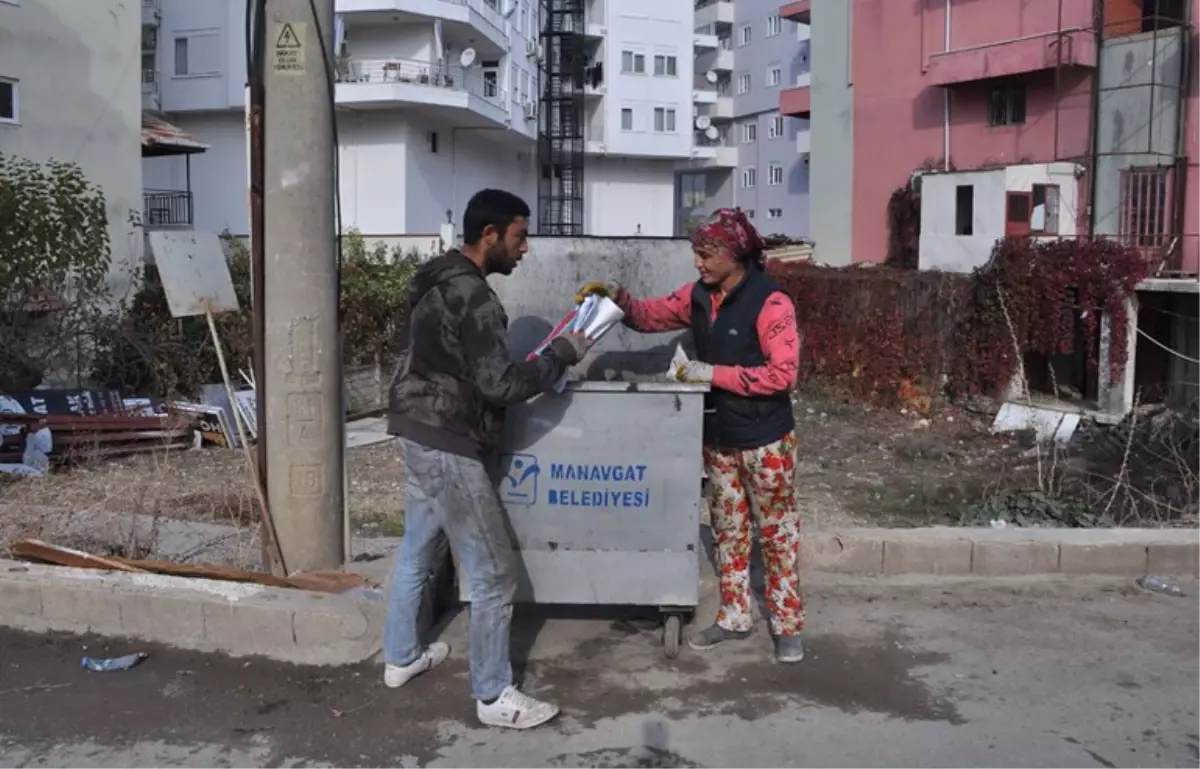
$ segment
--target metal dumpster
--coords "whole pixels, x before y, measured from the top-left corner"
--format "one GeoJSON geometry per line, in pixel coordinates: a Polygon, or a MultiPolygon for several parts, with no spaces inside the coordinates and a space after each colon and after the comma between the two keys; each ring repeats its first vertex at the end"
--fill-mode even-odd
{"type": "MultiPolygon", "coordinates": [[[[701,448],[703,405],[708,386],[667,382],[642,383],[585,381],[570,384],[563,394],[548,393],[509,409],[501,455],[499,489],[510,519],[514,544],[520,550],[517,601],[550,604],[656,606],[664,616],[664,645],[668,658],[678,655],[682,623],[698,604],[700,543],[701,448]]],[[[466,581],[458,579],[460,599],[470,601],[466,581]]]]}

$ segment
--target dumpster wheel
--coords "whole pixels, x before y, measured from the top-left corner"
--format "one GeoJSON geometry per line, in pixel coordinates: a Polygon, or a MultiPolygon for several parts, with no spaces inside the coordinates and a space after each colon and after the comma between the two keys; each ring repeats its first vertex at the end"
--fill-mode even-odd
{"type": "Polygon", "coordinates": [[[665,654],[668,659],[674,659],[678,657],[681,643],[682,627],[682,619],[680,615],[676,614],[668,614],[665,619],[663,634],[664,648],[665,654]]]}

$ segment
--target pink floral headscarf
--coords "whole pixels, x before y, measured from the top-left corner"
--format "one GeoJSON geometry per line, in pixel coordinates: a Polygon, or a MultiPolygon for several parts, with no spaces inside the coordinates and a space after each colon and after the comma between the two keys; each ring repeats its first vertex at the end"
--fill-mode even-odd
{"type": "Polygon", "coordinates": [[[741,209],[722,208],[714,212],[707,222],[696,229],[691,238],[693,247],[714,251],[734,261],[741,261],[751,254],[765,248],[766,244],[752,223],[741,209]]]}

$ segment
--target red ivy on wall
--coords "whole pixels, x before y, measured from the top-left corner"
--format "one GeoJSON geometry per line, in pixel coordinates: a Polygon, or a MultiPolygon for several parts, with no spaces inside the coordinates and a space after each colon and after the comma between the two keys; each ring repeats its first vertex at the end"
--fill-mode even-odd
{"type": "MultiPolygon", "coordinates": [[[[1110,316],[1113,339],[1124,339],[1129,323],[1125,301],[1148,272],[1148,264],[1137,251],[1106,240],[1060,240],[1045,242],[1011,237],[997,242],[988,264],[968,275],[872,267],[829,268],[805,264],[772,263],[770,271],[792,297],[804,338],[800,364],[801,378],[819,380],[846,396],[889,404],[906,403],[925,409],[937,395],[960,396],[1001,391],[1019,368],[1013,344],[1014,333],[1023,353],[1070,354],[1076,345],[1075,313],[1081,313],[1086,340],[1098,338],[1100,313],[1110,316]]],[[[1126,362],[1126,346],[1113,343],[1108,364],[1114,377],[1120,376],[1126,362]]],[[[1087,344],[1088,362],[1095,369],[1099,365],[1093,344],[1087,344]]]]}

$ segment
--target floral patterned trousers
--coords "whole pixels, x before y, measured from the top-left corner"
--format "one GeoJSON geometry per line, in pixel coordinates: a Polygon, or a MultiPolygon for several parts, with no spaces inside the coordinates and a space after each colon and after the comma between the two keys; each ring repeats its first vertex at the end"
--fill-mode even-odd
{"type": "Polygon", "coordinates": [[[726,449],[705,445],[704,460],[710,485],[709,506],[714,537],[722,605],[716,620],[719,626],[731,631],[749,631],[753,622],[750,576],[751,534],[751,515],[759,530],[766,578],[765,595],[772,633],[777,636],[796,635],[803,629],[804,610],[799,588],[797,565],[801,527],[795,496],[795,467],[796,435],[791,432],[777,442],[754,449],[726,449]]]}

